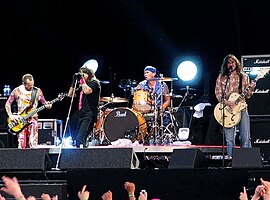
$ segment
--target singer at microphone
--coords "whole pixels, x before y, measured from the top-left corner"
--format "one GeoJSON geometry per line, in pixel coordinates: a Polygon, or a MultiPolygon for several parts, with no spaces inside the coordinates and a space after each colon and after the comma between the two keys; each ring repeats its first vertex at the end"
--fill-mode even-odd
{"type": "Polygon", "coordinates": [[[227,149],[226,153],[229,159],[231,159],[233,155],[233,149],[235,146],[235,141],[239,139],[240,143],[240,148],[251,148],[252,146],[250,138],[251,133],[249,123],[250,125],[250,120],[248,111],[249,107],[247,104],[246,100],[252,97],[256,84],[251,81],[249,75],[243,71],[240,61],[234,54],[229,54],[224,57],[219,73],[218,77],[216,78],[215,91],[215,95],[218,102],[214,109],[214,116],[216,120],[222,127],[222,132],[224,139],[223,144],[227,149]],[[239,133],[236,133],[236,126],[238,126],[239,133]]]}

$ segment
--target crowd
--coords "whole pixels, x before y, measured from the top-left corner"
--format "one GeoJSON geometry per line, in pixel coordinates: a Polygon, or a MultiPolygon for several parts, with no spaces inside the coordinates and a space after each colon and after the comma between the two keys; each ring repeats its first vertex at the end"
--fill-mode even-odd
{"type": "MultiPolygon", "coordinates": [[[[0,190],[13,197],[17,200],[36,200],[37,198],[38,197],[31,196],[25,197],[23,193],[20,185],[16,177],[11,178],[3,175],[2,180],[5,186],[0,189],[0,190]]],[[[134,200],[136,199],[135,194],[135,183],[131,182],[125,182],[124,185],[125,190],[126,188],[127,194],[127,198],[130,200],[134,200]]],[[[78,192],[78,196],[79,200],[89,200],[90,198],[90,192],[86,189],[87,185],[83,185],[82,190],[78,192]]],[[[112,200],[113,198],[113,192],[109,190],[102,195],[102,200],[112,200]]],[[[43,193],[40,198],[43,200],[58,200],[58,195],[56,195],[52,197],[48,194],[43,193]]],[[[138,199],[141,200],[147,200],[147,192],[144,190],[142,190],[139,195],[138,199]]],[[[5,200],[7,199],[0,194],[0,200],[5,200]]]]}
{"type": "Polygon", "coordinates": [[[258,200],[262,198],[264,200],[270,200],[270,182],[262,179],[261,177],[260,182],[261,180],[261,184],[257,185],[257,188],[256,186],[254,194],[249,197],[247,191],[247,190],[244,186],[243,188],[243,192],[240,192],[239,200],[248,200],[250,198],[252,200],[258,200]]]}
{"type": "MultiPolygon", "coordinates": [[[[38,197],[31,196],[25,197],[23,193],[20,185],[16,177],[11,178],[3,175],[2,180],[5,186],[1,187],[0,191],[5,193],[13,197],[17,200],[36,200],[37,198],[38,197]]],[[[261,182],[255,189],[254,194],[250,195],[248,195],[248,188],[247,190],[244,186],[242,192],[240,192],[239,199],[242,200],[257,200],[261,199],[266,200],[270,200],[270,182],[265,180],[261,178],[260,181],[261,182]]],[[[127,192],[127,199],[130,200],[136,200],[135,191],[136,188],[135,183],[126,181],[124,184],[124,187],[127,192]]],[[[91,192],[86,189],[87,185],[84,185],[77,195],[79,199],[80,200],[90,200],[90,193],[91,192]]],[[[113,200],[113,192],[109,190],[109,191],[106,192],[101,196],[102,200],[113,200]]],[[[58,200],[58,195],[56,195],[52,197],[48,194],[43,193],[40,198],[43,200],[58,200]]],[[[138,200],[147,200],[148,196],[148,194],[145,190],[141,190],[138,197],[138,200]]],[[[0,200],[5,200],[7,199],[0,194],[0,200]]]]}

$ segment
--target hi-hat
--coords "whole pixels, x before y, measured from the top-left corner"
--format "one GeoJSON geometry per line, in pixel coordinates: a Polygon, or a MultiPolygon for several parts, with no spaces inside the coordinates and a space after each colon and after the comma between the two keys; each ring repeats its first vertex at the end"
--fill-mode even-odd
{"type": "Polygon", "coordinates": [[[117,97],[100,97],[100,101],[102,102],[111,103],[124,103],[128,102],[128,99],[127,98],[117,97]]]}
{"type": "Polygon", "coordinates": [[[156,78],[150,79],[147,81],[173,81],[178,80],[178,78],[164,77],[160,78],[156,78]]]}

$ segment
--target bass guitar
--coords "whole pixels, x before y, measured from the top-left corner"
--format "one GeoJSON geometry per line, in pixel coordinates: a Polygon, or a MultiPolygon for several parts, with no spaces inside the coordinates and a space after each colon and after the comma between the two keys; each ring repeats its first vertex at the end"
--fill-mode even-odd
{"type": "MultiPolygon", "coordinates": [[[[18,120],[12,122],[10,118],[7,119],[8,125],[8,131],[13,135],[15,135],[23,130],[23,129],[31,124],[32,123],[27,120],[35,114],[45,109],[47,107],[44,105],[30,112],[28,111],[32,108],[31,107],[27,107],[22,113],[18,114],[18,120]]],[[[59,94],[57,98],[56,98],[51,101],[50,100],[51,104],[52,104],[58,101],[62,101],[65,96],[67,96],[67,94],[59,94]]]]}
{"type": "MultiPolygon", "coordinates": [[[[251,87],[250,85],[240,94],[236,93],[232,93],[229,97],[229,101],[235,101],[235,105],[232,107],[226,105],[222,103],[219,103],[215,106],[214,111],[214,116],[217,122],[221,125],[227,128],[230,128],[234,126],[238,125],[241,119],[241,111],[247,107],[247,106],[246,102],[242,101],[244,99],[251,87]]],[[[257,75],[255,79],[253,80],[255,83],[261,78],[265,77],[265,76],[269,71],[269,69],[263,69],[261,73],[257,75]]]]}

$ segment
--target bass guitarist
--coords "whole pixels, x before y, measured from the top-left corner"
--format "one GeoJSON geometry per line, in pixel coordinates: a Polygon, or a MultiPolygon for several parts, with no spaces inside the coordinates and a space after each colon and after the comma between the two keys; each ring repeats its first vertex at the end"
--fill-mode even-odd
{"type": "MultiPolygon", "coordinates": [[[[29,113],[38,107],[38,101],[47,108],[50,109],[52,106],[51,102],[45,100],[43,93],[41,89],[34,86],[34,77],[30,74],[25,74],[22,78],[22,84],[14,89],[7,100],[5,106],[6,111],[11,122],[20,123],[20,117],[29,113]],[[13,115],[12,111],[11,106],[14,101],[16,101],[17,109],[18,113],[13,115]]],[[[18,141],[18,149],[25,148],[34,148],[38,143],[38,115],[36,114],[32,116],[28,120],[27,126],[23,127],[23,129],[17,133],[18,141]]]]}
{"type": "Polygon", "coordinates": [[[236,128],[237,125],[239,130],[240,144],[241,148],[251,148],[250,127],[250,121],[247,106],[245,99],[249,98],[252,96],[256,83],[253,81],[250,82],[249,76],[245,73],[242,68],[239,60],[233,55],[229,53],[223,60],[221,67],[220,72],[216,80],[215,93],[216,97],[218,100],[220,108],[215,109],[215,114],[220,114],[221,118],[220,122],[223,126],[223,133],[226,141],[227,149],[227,154],[230,159],[232,156],[232,150],[235,146],[236,128]],[[231,120],[233,126],[225,127],[225,123],[227,124],[231,120]],[[243,97],[239,103],[237,100],[239,96],[243,97]]]}

